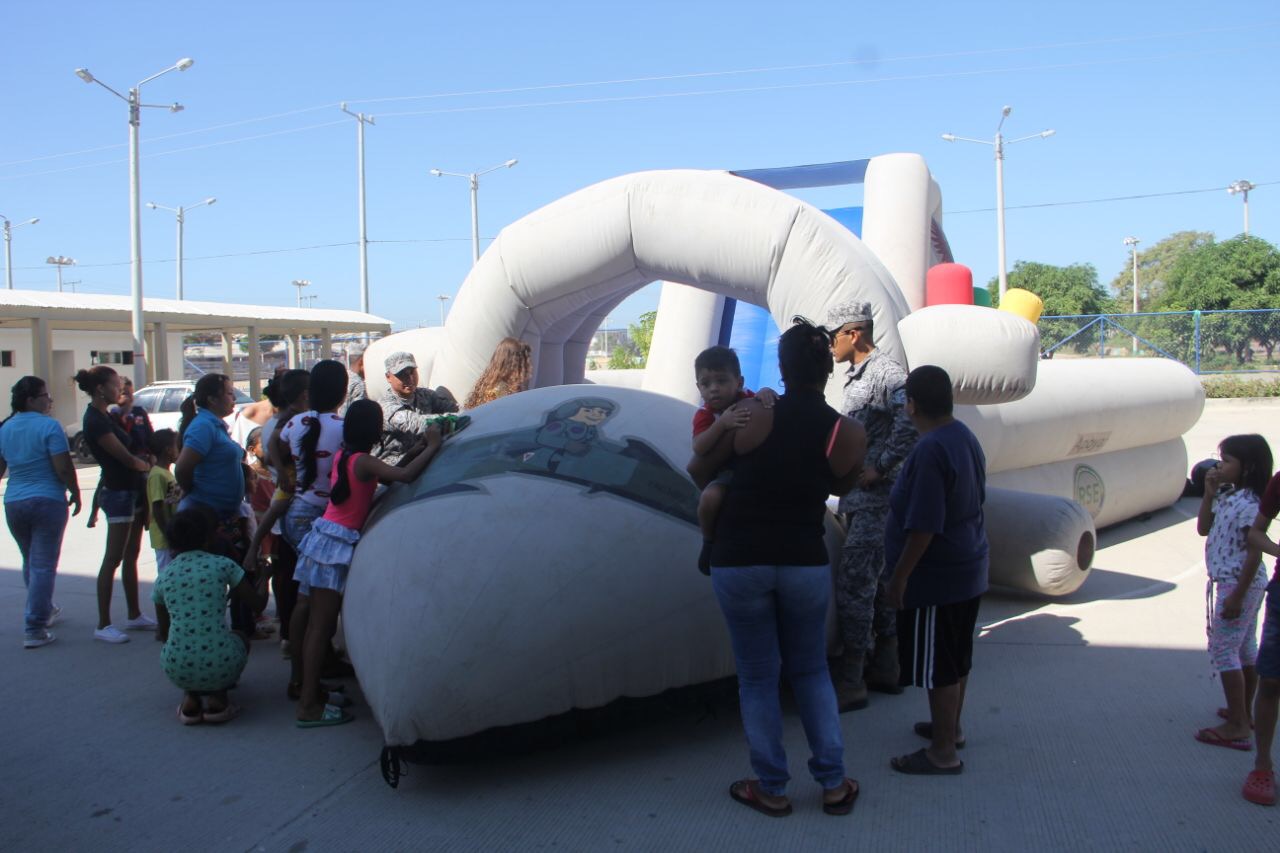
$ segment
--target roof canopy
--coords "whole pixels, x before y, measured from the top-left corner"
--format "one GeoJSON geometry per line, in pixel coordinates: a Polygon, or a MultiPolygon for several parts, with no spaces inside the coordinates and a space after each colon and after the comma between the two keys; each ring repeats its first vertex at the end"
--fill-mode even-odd
{"type": "MultiPolygon", "coordinates": [[[[341,332],[390,332],[391,322],[384,318],[356,311],[249,305],[156,298],[144,298],[144,320],[147,324],[164,323],[170,332],[225,331],[255,327],[258,334],[341,332]]],[[[27,326],[32,319],[47,319],[52,328],[90,330],[131,330],[132,299],[128,296],[22,290],[0,290],[0,327],[27,326]]]]}

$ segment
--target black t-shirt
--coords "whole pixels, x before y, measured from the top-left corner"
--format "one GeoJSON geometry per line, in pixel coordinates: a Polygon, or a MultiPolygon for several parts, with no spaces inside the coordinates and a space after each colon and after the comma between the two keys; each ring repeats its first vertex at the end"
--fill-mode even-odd
{"type": "Polygon", "coordinates": [[[123,447],[129,447],[129,437],[115,420],[92,406],[88,406],[83,419],[83,429],[86,441],[92,455],[102,470],[101,480],[104,488],[115,490],[130,490],[136,488],[137,482],[134,471],[100,446],[100,440],[107,435],[114,435],[123,447]]]}

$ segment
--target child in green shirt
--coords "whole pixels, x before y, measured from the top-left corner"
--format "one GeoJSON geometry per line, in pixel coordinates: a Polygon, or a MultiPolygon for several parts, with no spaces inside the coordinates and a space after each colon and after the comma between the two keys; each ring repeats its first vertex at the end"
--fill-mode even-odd
{"type": "Polygon", "coordinates": [[[181,491],[171,470],[178,454],[177,435],[172,429],[160,429],[150,437],[149,448],[155,462],[146,479],[146,494],[147,504],[151,511],[148,528],[152,547],[155,551],[158,574],[164,570],[171,557],[166,531],[181,497],[181,491]]]}

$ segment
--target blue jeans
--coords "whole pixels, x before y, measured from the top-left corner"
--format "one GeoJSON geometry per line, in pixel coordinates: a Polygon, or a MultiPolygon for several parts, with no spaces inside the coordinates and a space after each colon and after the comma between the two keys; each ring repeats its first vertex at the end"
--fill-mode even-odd
{"type": "Polygon", "coordinates": [[[830,567],[825,566],[778,566],[712,567],[712,584],[730,632],[739,682],[740,706],[753,769],[760,780],[761,788],[770,795],[783,796],[789,776],[782,738],[782,717],[779,690],[780,674],[785,670],[795,698],[812,755],[808,765],[812,777],[826,789],[838,787],[844,781],[843,747],[837,702],[826,659],[825,625],[832,585],[830,567]]]}
{"type": "Polygon", "coordinates": [[[38,497],[5,503],[5,514],[10,531],[17,543],[23,558],[22,572],[27,591],[25,614],[25,630],[27,635],[35,636],[45,629],[51,612],[56,571],[68,516],[67,506],[63,501],[38,497]]]}

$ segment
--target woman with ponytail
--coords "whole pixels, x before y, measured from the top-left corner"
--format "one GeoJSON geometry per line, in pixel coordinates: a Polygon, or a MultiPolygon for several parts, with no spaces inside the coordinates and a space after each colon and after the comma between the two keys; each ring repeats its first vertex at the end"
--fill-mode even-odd
{"type": "Polygon", "coordinates": [[[27,589],[24,648],[36,648],[54,642],[54,636],[49,630],[60,610],[52,602],[57,567],[70,504],[77,515],[82,508],[75,467],[71,459],[65,432],[60,424],[49,415],[53,403],[44,379],[25,375],[12,388],[12,414],[0,426],[0,478],[9,473],[3,500],[6,520],[22,556],[22,576],[27,589]]]}
{"type": "Polygon", "coordinates": [[[299,603],[294,612],[293,637],[306,639],[294,647],[293,662],[300,681],[297,726],[307,728],[336,725],[351,721],[352,715],[342,707],[349,703],[337,694],[322,691],[319,678],[326,650],[335,631],[352,556],[371,507],[378,483],[408,482],[418,478],[443,443],[439,425],[430,424],[421,446],[412,450],[404,467],[393,467],[370,455],[383,430],[383,411],[378,403],[365,399],[351,403],[343,423],[343,441],[329,475],[329,502],[322,516],[314,521],[300,546],[295,578],[299,583],[299,603]]]}
{"type": "Polygon", "coordinates": [[[769,410],[753,398],[738,403],[749,410],[749,420],[733,434],[733,441],[717,444],[717,468],[736,456],[734,474],[719,515],[711,558],[711,582],[729,630],[738,673],[741,711],[755,777],[734,782],[729,791],[734,800],[766,814],[781,817],[792,812],[785,788],[789,775],[783,746],[779,683],[782,672],[787,674],[812,753],[808,769],[823,789],[822,806],[826,814],[849,814],[859,793],[858,782],[845,777],[839,712],[826,658],[825,623],[833,584],[824,538],[827,497],[848,492],[858,476],[866,448],[864,428],[827,406],[823,391],[834,366],[827,331],[799,318],[779,339],[778,358],[785,392],[769,410]]]}

